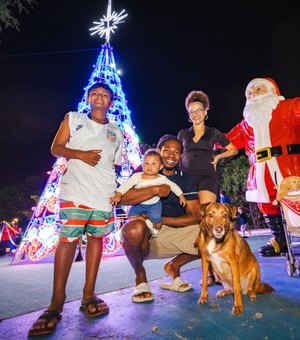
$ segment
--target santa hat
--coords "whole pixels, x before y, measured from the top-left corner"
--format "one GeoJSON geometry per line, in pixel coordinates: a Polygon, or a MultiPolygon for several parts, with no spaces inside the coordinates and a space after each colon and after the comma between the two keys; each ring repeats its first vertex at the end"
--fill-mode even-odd
{"type": "Polygon", "coordinates": [[[249,91],[250,87],[256,84],[264,84],[267,88],[269,90],[274,89],[275,91],[275,93],[279,100],[283,100],[285,99],[284,97],[280,95],[280,91],[277,84],[276,83],[272,78],[256,78],[252,80],[251,80],[249,84],[248,83],[245,93],[247,97],[247,92],[249,91]]]}

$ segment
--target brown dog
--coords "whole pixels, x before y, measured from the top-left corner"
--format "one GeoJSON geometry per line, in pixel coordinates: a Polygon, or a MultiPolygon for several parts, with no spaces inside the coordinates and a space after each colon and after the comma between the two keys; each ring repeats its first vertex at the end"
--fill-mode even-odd
{"type": "Polygon", "coordinates": [[[289,191],[296,191],[300,190],[300,177],[298,176],[291,176],[284,178],[281,183],[277,192],[276,201],[280,202],[283,197],[287,195],[288,195],[289,191]]]}
{"type": "MultiPolygon", "coordinates": [[[[228,204],[214,203],[208,203],[200,205],[200,213],[202,216],[202,220],[200,224],[200,229],[199,250],[202,256],[202,278],[206,278],[208,274],[209,262],[211,264],[219,282],[223,284],[224,289],[220,290],[216,293],[217,298],[233,293],[234,297],[234,305],[232,311],[232,315],[240,315],[243,311],[242,294],[247,294],[251,301],[256,301],[256,293],[270,293],[275,290],[269,284],[260,282],[260,272],[259,265],[247,242],[243,239],[235,229],[231,220],[236,214],[236,207],[228,204]]],[[[198,303],[203,304],[207,303],[208,293],[207,280],[202,280],[202,291],[198,303]]]]}

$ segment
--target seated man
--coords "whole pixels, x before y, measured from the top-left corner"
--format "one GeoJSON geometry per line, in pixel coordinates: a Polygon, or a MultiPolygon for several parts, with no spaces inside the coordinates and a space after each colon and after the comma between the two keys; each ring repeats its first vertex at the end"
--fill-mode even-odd
{"type": "Polygon", "coordinates": [[[163,161],[163,168],[162,173],[169,179],[177,184],[182,190],[187,201],[186,207],[182,207],[178,199],[171,191],[169,186],[165,184],[139,189],[131,189],[121,198],[120,205],[133,205],[149,199],[155,196],[162,198],[162,227],[155,238],[151,233],[151,226],[147,227],[148,219],[146,222],[140,219],[132,220],[128,221],[122,229],[123,243],[123,247],[126,255],[136,274],[136,288],[131,299],[135,302],[144,302],[153,300],[154,297],[147,282],[147,278],[145,269],[143,265],[143,260],[152,259],[173,258],[164,265],[164,271],[173,278],[172,284],[162,284],[161,288],[182,292],[186,291],[192,288],[191,284],[180,279],[180,268],[184,265],[192,261],[200,258],[197,245],[195,243],[200,231],[199,226],[199,204],[196,185],[188,174],[176,170],[181,158],[183,147],[180,141],[175,136],[169,135],[165,135],[158,141],[157,150],[161,154],[163,161]]]}

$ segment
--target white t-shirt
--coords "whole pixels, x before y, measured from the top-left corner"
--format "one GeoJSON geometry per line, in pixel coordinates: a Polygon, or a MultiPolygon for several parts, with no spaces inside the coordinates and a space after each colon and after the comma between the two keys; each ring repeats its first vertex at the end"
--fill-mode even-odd
{"type": "Polygon", "coordinates": [[[60,192],[60,198],[66,200],[72,201],[95,209],[109,212],[113,209],[110,203],[110,198],[114,195],[117,185],[114,165],[121,165],[122,156],[123,134],[120,128],[116,125],[111,123],[101,124],[97,123],[89,118],[86,114],[74,112],[68,112],[69,117],[70,137],[67,146],[70,148],[84,151],[102,149],[100,162],[95,166],[91,166],[80,160],[76,159],[69,159],[67,163],[67,168],[61,181],[60,192]]]}
{"type": "MultiPolygon", "coordinates": [[[[156,185],[165,184],[169,185],[172,191],[173,192],[178,196],[184,193],[182,192],[181,188],[178,185],[171,181],[165,176],[159,174],[157,178],[153,179],[143,179],[141,178],[142,174],[142,172],[137,172],[132,175],[128,180],[119,187],[118,186],[117,191],[121,193],[122,195],[128,191],[130,189],[134,187],[135,189],[143,188],[156,185]]],[[[154,196],[154,197],[150,199],[143,202],[141,203],[144,204],[153,204],[159,201],[161,197],[157,196],[154,196]]]]}

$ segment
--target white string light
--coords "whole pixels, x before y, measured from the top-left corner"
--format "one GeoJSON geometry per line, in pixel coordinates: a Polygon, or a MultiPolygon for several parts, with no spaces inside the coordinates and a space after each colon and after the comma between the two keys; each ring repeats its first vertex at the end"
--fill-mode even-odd
{"type": "Polygon", "coordinates": [[[102,38],[105,34],[106,43],[109,43],[111,33],[115,33],[116,28],[117,30],[117,25],[124,22],[126,20],[123,20],[127,15],[123,9],[119,14],[114,11],[111,14],[111,0],[109,0],[107,11],[107,14],[102,17],[104,18],[100,18],[100,22],[93,22],[94,25],[96,25],[88,30],[92,31],[91,35],[98,34],[102,38]]]}

